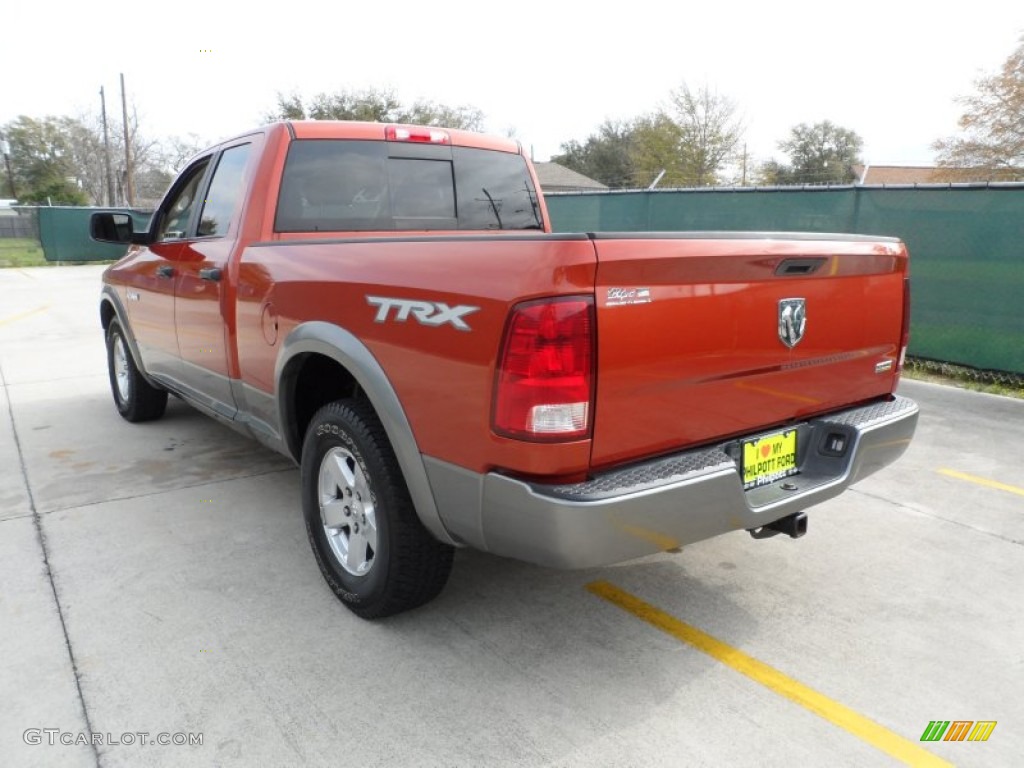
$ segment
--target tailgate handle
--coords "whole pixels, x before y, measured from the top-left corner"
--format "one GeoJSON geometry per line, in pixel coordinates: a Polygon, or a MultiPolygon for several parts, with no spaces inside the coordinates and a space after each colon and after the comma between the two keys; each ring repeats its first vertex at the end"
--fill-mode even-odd
{"type": "Polygon", "coordinates": [[[775,276],[804,276],[812,274],[816,271],[826,262],[827,258],[804,258],[800,259],[786,259],[781,262],[775,271],[775,276]]]}

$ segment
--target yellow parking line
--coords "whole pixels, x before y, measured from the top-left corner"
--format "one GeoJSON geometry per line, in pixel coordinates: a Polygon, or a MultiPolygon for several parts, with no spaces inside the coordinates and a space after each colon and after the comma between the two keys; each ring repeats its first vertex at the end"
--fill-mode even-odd
{"type": "Polygon", "coordinates": [[[37,313],[45,311],[49,309],[51,305],[45,305],[40,307],[17,314],[0,320],[0,326],[20,320],[37,313]]]}
{"type": "Polygon", "coordinates": [[[946,476],[1014,494],[1024,496],[1024,488],[1019,487],[961,472],[947,468],[943,468],[936,471],[946,476]]]}
{"type": "Polygon", "coordinates": [[[910,741],[852,710],[836,702],[754,658],[693,627],[607,582],[599,581],[587,584],[588,591],[630,613],[658,629],[712,657],[776,693],[796,703],[907,765],[933,767],[952,765],[910,741]]]}

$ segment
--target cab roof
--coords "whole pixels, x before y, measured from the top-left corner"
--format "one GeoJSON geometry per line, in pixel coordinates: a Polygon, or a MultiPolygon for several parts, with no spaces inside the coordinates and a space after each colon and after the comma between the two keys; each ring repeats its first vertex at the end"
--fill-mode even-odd
{"type": "Polygon", "coordinates": [[[450,144],[455,146],[484,149],[521,154],[520,143],[511,139],[462,130],[426,126],[402,125],[368,122],[308,120],[306,121],[288,121],[289,128],[296,139],[341,139],[386,140],[386,130],[389,126],[411,129],[415,131],[442,131],[448,135],[450,144]]]}

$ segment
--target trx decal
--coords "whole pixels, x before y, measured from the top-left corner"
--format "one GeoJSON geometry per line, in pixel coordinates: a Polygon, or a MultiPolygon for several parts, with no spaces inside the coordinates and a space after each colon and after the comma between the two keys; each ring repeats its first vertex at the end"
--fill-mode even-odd
{"type": "Polygon", "coordinates": [[[379,308],[374,319],[376,323],[385,323],[390,318],[396,322],[407,322],[411,315],[420,324],[436,327],[449,324],[461,331],[471,331],[470,327],[462,318],[474,312],[480,311],[480,307],[463,305],[452,307],[445,303],[372,296],[366,295],[368,304],[379,308]]]}

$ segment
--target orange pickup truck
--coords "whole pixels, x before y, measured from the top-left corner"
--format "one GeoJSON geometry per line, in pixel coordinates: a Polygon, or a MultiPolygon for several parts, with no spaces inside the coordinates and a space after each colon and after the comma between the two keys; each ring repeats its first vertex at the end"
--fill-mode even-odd
{"type": "Polygon", "coordinates": [[[313,552],[329,586],[354,613],[371,619],[415,607],[437,596],[449,576],[454,548],[465,546],[549,566],[575,568],[606,565],[745,528],[756,537],[806,532],[805,511],[901,456],[915,431],[918,408],[895,394],[908,338],[908,255],[899,240],[845,235],[750,233],[553,234],[532,167],[515,141],[438,128],[343,122],[281,122],[243,134],[197,155],[175,181],[144,232],[134,232],[128,215],[101,211],[90,222],[94,239],[130,244],[125,256],[105,272],[100,304],[114,404],[133,423],[161,417],[169,392],[300,464],[301,500],[313,552]]]}

